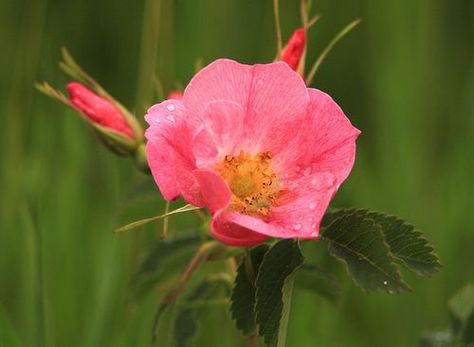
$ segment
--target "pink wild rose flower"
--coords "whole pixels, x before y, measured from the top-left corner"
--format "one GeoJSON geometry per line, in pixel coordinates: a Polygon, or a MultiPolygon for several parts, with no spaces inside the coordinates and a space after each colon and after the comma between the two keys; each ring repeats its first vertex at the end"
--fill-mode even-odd
{"type": "Polygon", "coordinates": [[[281,62],[259,65],[243,65],[231,60],[221,59],[214,62],[195,75],[185,90],[182,100],[167,100],[150,108],[145,118],[150,125],[145,134],[148,140],[146,149],[150,168],[158,187],[166,200],[172,200],[182,195],[189,204],[209,209],[212,215],[210,229],[215,238],[226,244],[236,246],[250,246],[264,242],[268,237],[283,238],[317,238],[321,219],[338,188],[351,171],[355,157],[355,141],[360,133],[350,122],[336,103],[325,93],[305,86],[303,79],[286,64],[281,62]]]}
{"type": "Polygon", "coordinates": [[[120,133],[130,138],[134,138],[133,130],[130,127],[122,113],[112,101],[98,95],[83,85],[77,82],[72,82],[67,85],[67,88],[71,102],[76,109],[87,117],[92,122],[120,133]]]}
{"type": "Polygon", "coordinates": [[[305,32],[303,28],[299,28],[294,31],[286,46],[283,48],[281,60],[285,62],[294,70],[298,70],[299,64],[303,55],[306,43],[306,37],[305,32]]]}

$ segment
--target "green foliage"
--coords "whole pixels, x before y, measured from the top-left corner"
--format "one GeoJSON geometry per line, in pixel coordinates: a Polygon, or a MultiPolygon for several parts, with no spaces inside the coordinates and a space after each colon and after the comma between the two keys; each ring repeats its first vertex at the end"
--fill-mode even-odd
{"type": "Polygon", "coordinates": [[[263,337],[265,343],[269,346],[277,346],[284,345],[286,336],[281,336],[281,334],[286,332],[286,327],[289,311],[288,313],[291,297],[291,288],[293,284],[293,276],[296,270],[302,266],[304,259],[301,253],[298,242],[290,239],[277,242],[265,255],[259,269],[256,279],[256,304],[255,309],[259,335],[263,337]]]}
{"type": "Polygon", "coordinates": [[[255,332],[256,328],[255,315],[255,296],[256,292],[255,279],[256,274],[258,274],[259,268],[265,254],[269,248],[267,245],[262,245],[252,249],[242,260],[238,268],[234,287],[231,298],[231,311],[232,317],[235,321],[237,328],[246,336],[255,332]],[[252,267],[252,274],[247,273],[249,269],[246,265],[249,261],[245,258],[250,255],[251,259],[250,263],[252,267]]]}
{"type": "Polygon", "coordinates": [[[403,281],[399,272],[395,264],[389,248],[384,239],[381,226],[376,224],[374,220],[366,218],[362,215],[356,212],[351,212],[336,219],[323,231],[322,236],[324,239],[329,241],[329,252],[345,262],[348,268],[350,274],[358,285],[367,292],[371,292],[379,290],[390,293],[403,291],[409,289],[408,285],[403,281]]]}
{"type": "Polygon", "coordinates": [[[437,256],[433,253],[433,249],[421,233],[415,230],[414,226],[408,224],[399,218],[362,209],[341,209],[328,212],[322,222],[322,238],[329,242],[329,250],[331,254],[345,262],[350,273],[356,283],[364,290],[368,292],[381,291],[392,293],[410,290],[409,286],[405,283],[397,266],[398,263],[421,276],[428,276],[438,271],[440,266],[437,256]]]}

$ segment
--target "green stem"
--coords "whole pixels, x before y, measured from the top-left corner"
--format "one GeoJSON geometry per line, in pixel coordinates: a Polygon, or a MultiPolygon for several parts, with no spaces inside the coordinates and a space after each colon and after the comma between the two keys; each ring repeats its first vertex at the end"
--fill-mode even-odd
{"type": "Polygon", "coordinates": [[[282,39],[281,28],[279,12],[279,0],[274,0],[273,3],[274,10],[275,26],[277,42],[277,49],[276,60],[280,60],[281,56],[282,48],[282,39]]]}
{"type": "Polygon", "coordinates": [[[306,85],[309,86],[312,84],[315,75],[323,61],[333,48],[338,42],[361,22],[361,19],[358,19],[350,23],[337,34],[330,42],[325,48],[316,61],[312,67],[306,79],[306,85]]]}

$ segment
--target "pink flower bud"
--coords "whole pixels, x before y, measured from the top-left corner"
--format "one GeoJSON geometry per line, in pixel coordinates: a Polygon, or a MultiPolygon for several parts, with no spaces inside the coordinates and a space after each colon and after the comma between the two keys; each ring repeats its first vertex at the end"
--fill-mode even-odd
{"type": "Polygon", "coordinates": [[[178,90],[173,90],[169,93],[168,98],[168,99],[181,100],[183,96],[182,92],[178,90]]]}
{"type": "Polygon", "coordinates": [[[294,32],[287,44],[284,48],[282,52],[282,56],[281,60],[287,63],[295,72],[298,68],[299,64],[304,52],[306,40],[305,32],[303,28],[297,28],[294,32]]]}
{"type": "Polygon", "coordinates": [[[134,134],[122,113],[116,105],[111,101],[94,93],[83,85],[77,82],[72,82],[67,85],[67,88],[72,105],[92,122],[120,133],[129,138],[134,138],[134,134]]]}

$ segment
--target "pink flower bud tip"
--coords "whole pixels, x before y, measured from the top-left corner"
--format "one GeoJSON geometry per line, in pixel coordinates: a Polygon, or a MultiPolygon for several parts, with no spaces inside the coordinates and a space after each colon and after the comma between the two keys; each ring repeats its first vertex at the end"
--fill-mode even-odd
{"type": "Polygon", "coordinates": [[[294,32],[287,44],[284,48],[282,52],[282,56],[281,60],[287,63],[295,72],[298,68],[299,64],[304,52],[306,41],[306,37],[305,32],[303,28],[297,28],[294,32]]]}
{"type": "Polygon", "coordinates": [[[133,132],[122,113],[112,101],[98,95],[78,82],[72,82],[67,85],[70,100],[74,107],[92,122],[120,133],[130,138],[134,138],[133,132]]]}
{"type": "Polygon", "coordinates": [[[168,99],[179,100],[181,100],[183,97],[183,95],[181,91],[177,90],[173,90],[169,93],[168,98],[168,99]]]}

